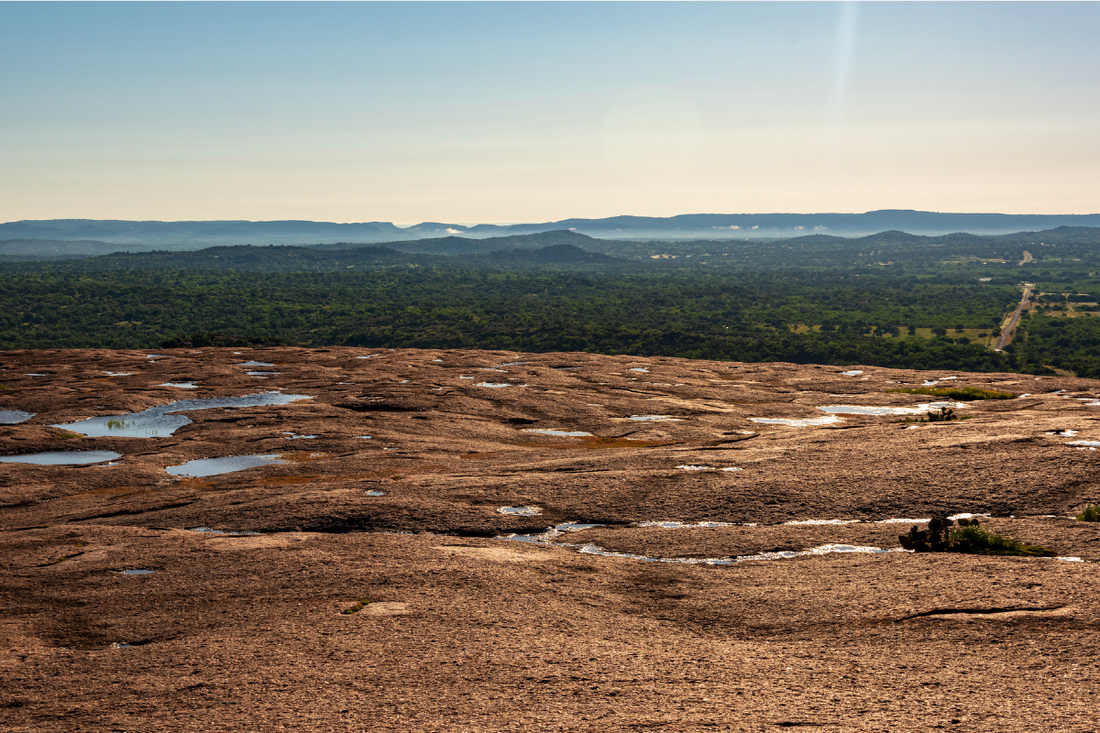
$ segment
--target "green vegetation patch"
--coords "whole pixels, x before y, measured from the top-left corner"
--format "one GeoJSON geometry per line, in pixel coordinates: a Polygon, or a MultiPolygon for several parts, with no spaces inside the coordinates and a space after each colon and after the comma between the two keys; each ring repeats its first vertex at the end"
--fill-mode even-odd
{"type": "Polygon", "coordinates": [[[959,529],[950,530],[953,520],[943,517],[931,519],[927,530],[920,530],[915,524],[907,534],[898,536],[903,548],[919,553],[926,552],[949,552],[971,554],[1040,557],[1052,557],[1056,555],[1054,551],[1047,548],[1027,544],[995,534],[981,527],[977,519],[959,519],[959,529]]]}
{"type": "Polygon", "coordinates": [[[887,389],[886,392],[895,393],[906,393],[948,398],[963,401],[1014,399],[1017,395],[1013,393],[970,387],[915,387],[911,388],[905,388],[887,389]]]}
{"type": "Polygon", "coordinates": [[[1083,510],[1081,514],[1077,515],[1076,519],[1081,521],[1100,522],[1100,505],[1090,505],[1083,510]]]}
{"type": "Polygon", "coordinates": [[[342,611],[342,614],[349,615],[357,613],[372,602],[368,599],[361,599],[354,605],[342,611]]]}

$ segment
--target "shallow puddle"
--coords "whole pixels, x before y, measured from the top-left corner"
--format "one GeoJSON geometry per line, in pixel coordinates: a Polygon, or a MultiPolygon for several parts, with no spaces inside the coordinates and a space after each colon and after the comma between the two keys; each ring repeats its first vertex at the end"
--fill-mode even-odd
{"type": "Polygon", "coordinates": [[[0,457],[0,462],[40,465],[84,465],[112,461],[121,457],[118,453],[106,451],[73,451],[71,452],[44,452],[32,454],[0,457]]]}
{"type": "Polygon", "coordinates": [[[115,377],[116,376],[130,376],[134,373],[119,372],[105,371],[104,373],[109,376],[115,377]]]}
{"type": "Polygon", "coordinates": [[[318,435],[302,435],[284,431],[281,433],[285,439],[314,439],[318,438],[318,435]]]}
{"type": "Polygon", "coordinates": [[[636,372],[645,373],[649,373],[649,370],[646,368],[630,368],[629,371],[636,372]]]}
{"type": "Polygon", "coordinates": [[[282,372],[276,371],[249,371],[245,374],[249,376],[260,377],[264,377],[274,375],[282,374],[282,372]]]}
{"type": "Polygon", "coordinates": [[[196,389],[197,385],[193,382],[181,382],[177,383],[167,382],[165,383],[158,384],[154,386],[163,387],[169,387],[185,389],[196,389]]]}
{"type": "Polygon", "coordinates": [[[121,571],[121,574],[129,576],[134,576],[147,575],[155,573],[155,570],[143,569],[133,569],[121,571]]]}
{"type": "Polygon", "coordinates": [[[190,531],[201,533],[232,536],[253,536],[260,535],[260,532],[252,531],[228,531],[215,529],[203,526],[191,528],[190,531]]]}
{"type": "Polygon", "coordinates": [[[886,553],[892,551],[876,547],[839,544],[824,545],[804,551],[790,551],[770,552],[741,556],[721,558],[666,558],[608,551],[596,545],[589,544],[580,547],[578,551],[583,554],[587,554],[662,563],[681,564],[732,565],[755,560],[776,560],[837,553],[886,553]]]}
{"type": "Polygon", "coordinates": [[[541,514],[541,509],[533,506],[507,506],[497,509],[497,512],[507,515],[520,516],[535,516],[541,514]]]}
{"type": "Polygon", "coordinates": [[[1100,447],[1100,441],[1084,440],[1077,441],[1070,441],[1067,445],[1075,446],[1080,447],[1100,447]]]}
{"type": "Polygon", "coordinates": [[[706,521],[691,523],[676,521],[643,521],[633,523],[633,526],[641,528],[685,529],[706,528],[717,528],[739,526],[757,526],[755,525],[740,525],[722,522],[706,521]]]}
{"type": "Polygon", "coordinates": [[[110,416],[102,416],[67,424],[56,424],[50,426],[68,430],[92,437],[168,437],[180,428],[193,422],[188,418],[175,413],[188,411],[221,408],[236,408],[283,405],[296,401],[313,398],[307,395],[288,395],[275,392],[233,397],[193,399],[176,401],[163,406],[153,407],[141,412],[110,416]]]}
{"type": "Polygon", "coordinates": [[[372,439],[373,436],[369,435],[358,435],[360,436],[355,436],[359,439],[372,439]]]}
{"type": "Polygon", "coordinates": [[[865,372],[858,370],[853,370],[840,373],[845,376],[858,376],[863,374],[865,372]]]}
{"type": "Polygon", "coordinates": [[[570,431],[551,429],[526,429],[522,432],[565,437],[587,437],[592,435],[591,433],[582,431],[570,431]]]}
{"type": "Polygon", "coordinates": [[[632,415],[627,419],[635,421],[685,421],[681,418],[675,418],[668,415],[632,415]]]}
{"type": "Polygon", "coordinates": [[[518,385],[507,383],[494,383],[485,382],[481,383],[478,383],[474,386],[489,388],[521,387],[525,386],[527,385],[518,385]]]}
{"type": "Polygon", "coordinates": [[[248,361],[246,362],[238,363],[239,366],[254,367],[273,367],[276,365],[274,363],[270,363],[257,361],[248,361]]]}
{"type": "Polygon", "coordinates": [[[278,454],[269,454],[265,455],[252,455],[193,460],[181,465],[169,467],[165,469],[168,474],[179,476],[202,477],[217,475],[244,470],[258,466],[285,463],[278,454]]]}
{"type": "Polygon", "coordinates": [[[851,520],[833,519],[809,519],[807,520],[795,520],[782,523],[786,526],[806,526],[843,525],[859,523],[861,520],[855,519],[851,520]]]}
{"type": "Polygon", "coordinates": [[[776,425],[781,425],[793,427],[808,427],[828,425],[844,421],[832,414],[827,416],[812,418],[749,418],[749,420],[756,423],[776,425]]]}
{"type": "Polygon", "coordinates": [[[365,492],[366,496],[374,497],[378,497],[385,496],[386,492],[381,491],[377,490],[369,490],[365,492]]]}
{"type": "Polygon", "coordinates": [[[24,422],[34,417],[34,413],[14,410],[0,410],[0,425],[12,425],[24,422]]]}

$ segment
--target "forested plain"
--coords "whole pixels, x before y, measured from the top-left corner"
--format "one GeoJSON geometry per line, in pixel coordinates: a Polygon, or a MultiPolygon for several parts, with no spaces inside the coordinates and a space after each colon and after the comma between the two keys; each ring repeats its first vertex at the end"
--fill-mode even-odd
{"type": "Polygon", "coordinates": [[[725,240],[676,242],[597,240],[566,231],[476,241],[454,237],[379,245],[241,246],[47,260],[14,257],[0,263],[0,346],[4,348],[142,348],[236,344],[353,345],[374,348],[419,347],[601,352],[728,360],[875,365],[929,369],[1045,372],[1054,369],[1100,377],[1100,305],[1100,228],[1063,228],[1044,232],[985,237],[963,234],[927,238],[893,231],[856,239],[822,236],[766,241],[725,240]],[[1021,296],[1023,282],[1035,284],[1036,297],[1006,352],[992,351],[990,341],[1021,296]]]}

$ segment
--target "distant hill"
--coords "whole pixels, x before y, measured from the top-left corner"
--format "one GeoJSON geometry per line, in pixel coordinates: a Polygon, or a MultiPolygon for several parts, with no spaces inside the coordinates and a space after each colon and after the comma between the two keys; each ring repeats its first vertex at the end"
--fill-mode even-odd
{"type": "MultiPolygon", "coordinates": [[[[100,220],[47,220],[0,223],[0,240],[98,241],[111,243],[128,251],[147,249],[191,250],[209,246],[245,244],[283,244],[308,245],[356,242],[373,244],[455,238],[472,240],[560,231],[604,239],[669,240],[789,238],[816,234],[855,237],[890,231],[933,236],[955,233],[995,235],[1066,228],[1100,227],[1100,214],[1062,215],[1013,215],[993,213],[945,213],[904,210],[884,210],[862,213],[780,214],[691,214],[668,217],[621,216],[593,219],[568,219],[550,222],[507,225],[480,224],[471,226],[441,222],[427,222],[403,228],[388,222],[339,223],[303,221],[187,221],[179,222],[100,220]]],[[[458,252],[458,244],[441,242],[440,252],[450,248],[458,252]]],[[[468,253],[483,251],[470,246],[468,253]]]]}
{"type": "MultiPolygon", "coordinates": [[[[404,241],[392,241],[379,244],[402,252],[451,255],[487,253],[507,250],[534,249],[565,244],[577,247],[583,247],[594,243],[593,238],[572,231],[549,231],[531,234],[504,236],[482,239],[473,239],[455,236],[404,241]]],[[[339,243],[332,245],[314,245],[313,249],[322,250],[352,249],[367,246],[363,244],[339,243]]]]}
{"type": "MultiPolygon", "coordinates": [[[[106,255],[126,249],[118,244],[93,240],[75,240],[69,241],[45,239],[11,239],[0,241],[0,257],[5,258],[32,259],[57,259],[106,255]]],[[[152,248],[142,245],[133,245],[143,251],[147,251],[152,248]]]]}

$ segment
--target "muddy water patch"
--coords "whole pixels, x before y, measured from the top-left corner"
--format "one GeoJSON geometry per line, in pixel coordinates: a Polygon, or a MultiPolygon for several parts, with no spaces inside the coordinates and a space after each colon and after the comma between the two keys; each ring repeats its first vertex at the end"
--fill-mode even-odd
{"type": "Polygon", "coordinates": [[[35,416],[33,413],[15,410],[0,410],[0,425],[11,425],[23,423],[35,416]]]}
{"type": "Polygon", "coordinates": [[[292,402],[313,398],[307,395],[289,395],[275,392],[235,397],[209,398],[176,401],[166,405],[150,408],[141,412],[110,416],[102,416],[67,424],[56,424],[50,426],[68,430],[92,437],[141,437],[145,438],[170,436],[178,429],[193,422],[188,418],[175,413],[197,410],[221,408],[237,408],[284,405],[292,402]]]}
{"type": "Polygon", "coordinates": [[[9,456],[0,456],[0,462],[9,463],[18,463],[38,465],[85,465],[110,461],[121,458],[121,454],[108,451],[70,451],[66,452],[44,452],[32,454],[9,456]]]}
{"type": "Polygon", "coordinates": [[[165,469],[167,473],[178,476],[205,477],[239,471],[260,466],[286,463],[279,454],[267,454],[265,455],[250,455],[193,460],[181,465],[169,467],[165,469]]]}

